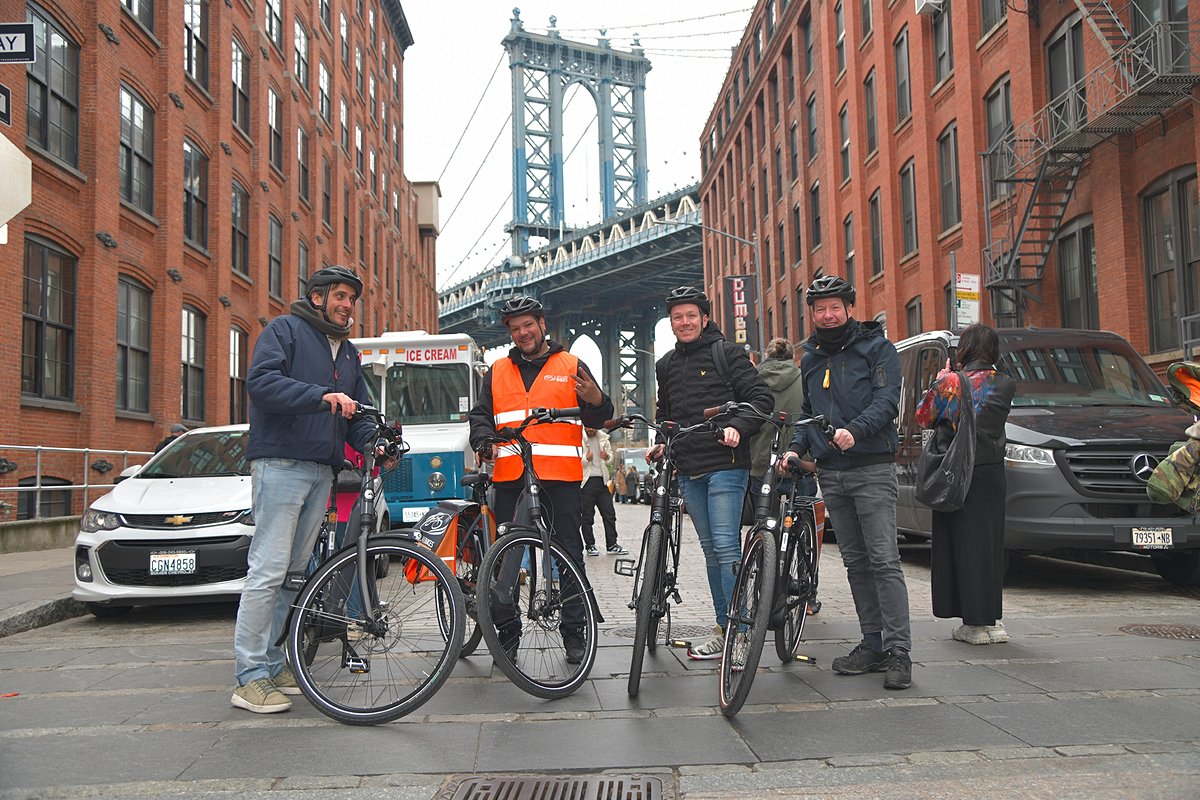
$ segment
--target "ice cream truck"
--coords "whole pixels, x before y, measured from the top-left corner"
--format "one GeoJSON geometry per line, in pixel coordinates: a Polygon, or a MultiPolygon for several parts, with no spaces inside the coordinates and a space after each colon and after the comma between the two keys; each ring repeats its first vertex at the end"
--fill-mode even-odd
{"type": "Polygon", "coordinates": [[[360,352],[363,372],[373,400],[388,419],[402,422],[404,438],[412,448],[399,465],[385,475],[383,487],[393,525],[413,524],[444,499],[470,497],[460,482],[466,473],[474,470],[474,457],[469,444],[468,410],[474,405],[481,380],[483,353],[470,336],[463,334],[430,334],[423,331],[386,332],[378,337],[352,340],[360,352]]]}

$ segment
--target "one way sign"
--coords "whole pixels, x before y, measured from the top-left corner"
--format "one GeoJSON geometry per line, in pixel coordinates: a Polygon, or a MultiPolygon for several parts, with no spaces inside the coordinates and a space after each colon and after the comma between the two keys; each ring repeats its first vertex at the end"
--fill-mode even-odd
{"type": "Polygon", "coordinates": [[[34,43],[34,27],[32,23],[0,23],[0,63],[31,63],[35,60],[34,43]]]}

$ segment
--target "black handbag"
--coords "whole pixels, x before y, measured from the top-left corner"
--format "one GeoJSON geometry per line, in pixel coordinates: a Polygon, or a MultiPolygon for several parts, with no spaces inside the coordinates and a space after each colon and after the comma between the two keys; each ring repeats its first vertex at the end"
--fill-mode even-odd
{"type": "Polygon", "coordinates": [[[976,420],[970,383],[964,372],[957,371],[960,387],[959,417],[957,429],[950,443],[943,451],[940,445],[941,438],[934,434],[924,442],[917,464],[915,499],[936,511],[953,512],[962,508],[972,479],[976,445],[976,420]]]}

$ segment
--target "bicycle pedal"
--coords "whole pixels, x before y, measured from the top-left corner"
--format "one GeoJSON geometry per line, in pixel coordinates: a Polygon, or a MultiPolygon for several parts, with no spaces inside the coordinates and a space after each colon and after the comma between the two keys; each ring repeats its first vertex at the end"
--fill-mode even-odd
{"type": "Polygon", "coordinates": [[[794,655],[794,661],[801,663],[814,665],[817,663],[815,657],[799,654],[794,655]]]}
{"type": "Polygon", "coordinates": [[[636,572],[636,567],[637,563],[635,559],[629,558],[618,558],[614,563],[613,569],[615,574],[621,575],[627,577],[633,577],[636,572]]]}
{"type": "Polygon", "coordinates": [[[669,642],[670,646],[677,648],[689,648],[692,646],[692,642],[690,640],[678,639],[674,639],[669,642]]]}
{"type": "Polygon", "coordinates": [[[306,580],[306,576],[304,572],[290,572],[285,575],[283,584],[283,588],[288,591],[299,591],[303,586],[306,580]]]}
{"type": "Polygon", "coordinates": [[[343,668],[348,670],[352,674],[368,674],[370,670],[369,660],[358,656],[347,655],[343,660],[343,668]]]}

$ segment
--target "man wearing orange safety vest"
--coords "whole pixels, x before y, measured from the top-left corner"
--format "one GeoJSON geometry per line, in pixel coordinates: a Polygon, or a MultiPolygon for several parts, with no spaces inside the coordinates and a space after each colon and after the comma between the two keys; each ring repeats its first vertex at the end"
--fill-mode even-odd
{"type": "MultiPolygon", "coordinates": [[[[516,296],[506,301],[500,310],[501,321],[508,329],[514,344],[507,357],[496,361],[484,376],[477,403],[469,413],[471,445],[481,462],[494,460],[495,516],[498,523],[511,522],[522,487],[523,463],[513,449],[490,443],[498,428],[521,425],[532,409],[581,407],[581,418],[531,425],[524,434],[533,445],[534,468],[543,488],[542,499],[552,511],[553,536],[584,569],[581,529],[581,491],[584,426],[598,428],[615,414],[612,402],[602,391],[584,363],[566,351],[561,344],[548,340],[543,305],[531,296],[516,296]]],[[[568,663],[579,663],[585,650],[582,609],[565,608],[561,628],[568,663]]],[[[505,649],[515,651],[520,635],[519,618],[505,630],[498,626],[505,649]]]]}

